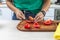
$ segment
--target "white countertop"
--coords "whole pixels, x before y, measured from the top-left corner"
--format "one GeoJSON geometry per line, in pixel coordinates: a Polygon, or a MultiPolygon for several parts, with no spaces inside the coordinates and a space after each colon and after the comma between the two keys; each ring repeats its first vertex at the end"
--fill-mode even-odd
{"type": "Polygon", "coordinates": [[[20,21],[15,21],[9,20],[11,21],[5,20],[7,21],[3,20],[5,21],[1,20],[0,21],[0,25],[2,22],[2,27],[0,27],[0,40],[54,40],[53,37],[54,32],[24,32],[17,30],[17,28],[16,27],[19,22],[20,21]],[[4,24],[5,22],[5,26],[4,24]]]}

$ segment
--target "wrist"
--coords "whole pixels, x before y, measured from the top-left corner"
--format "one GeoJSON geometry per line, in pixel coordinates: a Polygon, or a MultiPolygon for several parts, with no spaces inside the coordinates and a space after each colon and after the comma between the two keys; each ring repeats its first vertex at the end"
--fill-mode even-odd
{"type": "Polygon", "coordinates": [[[45,17],[46,12],[43,10],[39,11],[42,12],[42,13],[45,17]]]}
{"type": "Polygon", "coordinates": [[[14,11],[15,13],[20,12],[20,11],[21,10],[17,9],[14,11]]]}

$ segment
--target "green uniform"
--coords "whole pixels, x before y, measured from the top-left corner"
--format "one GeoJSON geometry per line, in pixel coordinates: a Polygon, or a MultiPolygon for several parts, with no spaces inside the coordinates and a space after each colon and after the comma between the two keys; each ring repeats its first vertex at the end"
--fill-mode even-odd
{"type": "Polygon", "coordinates": [[[13,0],[13,5],[17,8],[21,10],[28,10],[35,14],[36,14],[41,10],[44,3],[44,0],[13,0]]]}

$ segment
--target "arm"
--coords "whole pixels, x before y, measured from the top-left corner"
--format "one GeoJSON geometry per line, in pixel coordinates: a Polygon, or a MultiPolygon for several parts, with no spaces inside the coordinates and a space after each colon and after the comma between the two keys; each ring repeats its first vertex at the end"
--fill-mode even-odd
{"type": "Polygon", "coordinates": [[[13,11],[15,12],[17,19],[25,19],[25,16],[22,11],[18,9],[12,4],[12,0],[6,0],[6,3],[9,8],[13,11]]]}
{"type": "Polygon", "coordinates": [[[50,0],[44,0],[44,4],[42,8],[42,10],[46,11],[45,12],[49,9],[50,5],[50,0]]]}
{"type": "Polygon", "coordinates": [[[16,12],[16,10],[19,10],[15,7],[14,6],[12,3],[12,0],[6,0],[6,3],[9,8],[13,11],[16,12]]]}
{"type": "Polygon", "coordinates": [[[47,12],[47,11],[50,6],[50,0],[44,0],[44,2],[43,6],[41,10],[35,17],[35,21],[40,21],[44,19],[45,14],[44,14],[41,12],[42,10],[46,12],[47,12]]]}

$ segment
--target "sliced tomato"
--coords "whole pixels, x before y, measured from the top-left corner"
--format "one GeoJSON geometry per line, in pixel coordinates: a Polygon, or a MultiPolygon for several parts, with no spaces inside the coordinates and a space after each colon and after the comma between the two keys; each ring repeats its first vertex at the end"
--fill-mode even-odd
{"type": "Polygon", "coordinates": [[[38,23],[36,22],[33,24],[38,25],[38,23]]]}
{"type": "Polygon", "coordinates": [[[30,24],[26,23],[28,24],[25,24],[24,28],[26,29],[30,29],[30,24]]]}
{"type": "Polygon", "coordinates": [[[49,20],[44,21],[44,24],[47,25],[51,25],[52,24],[52,20],[49,19],[49,20]]]}
{"type": "Polygon", "coordinates": [[[34,28],[39,28],[41,26],[36,22],[33,24],[34,28]]]}

